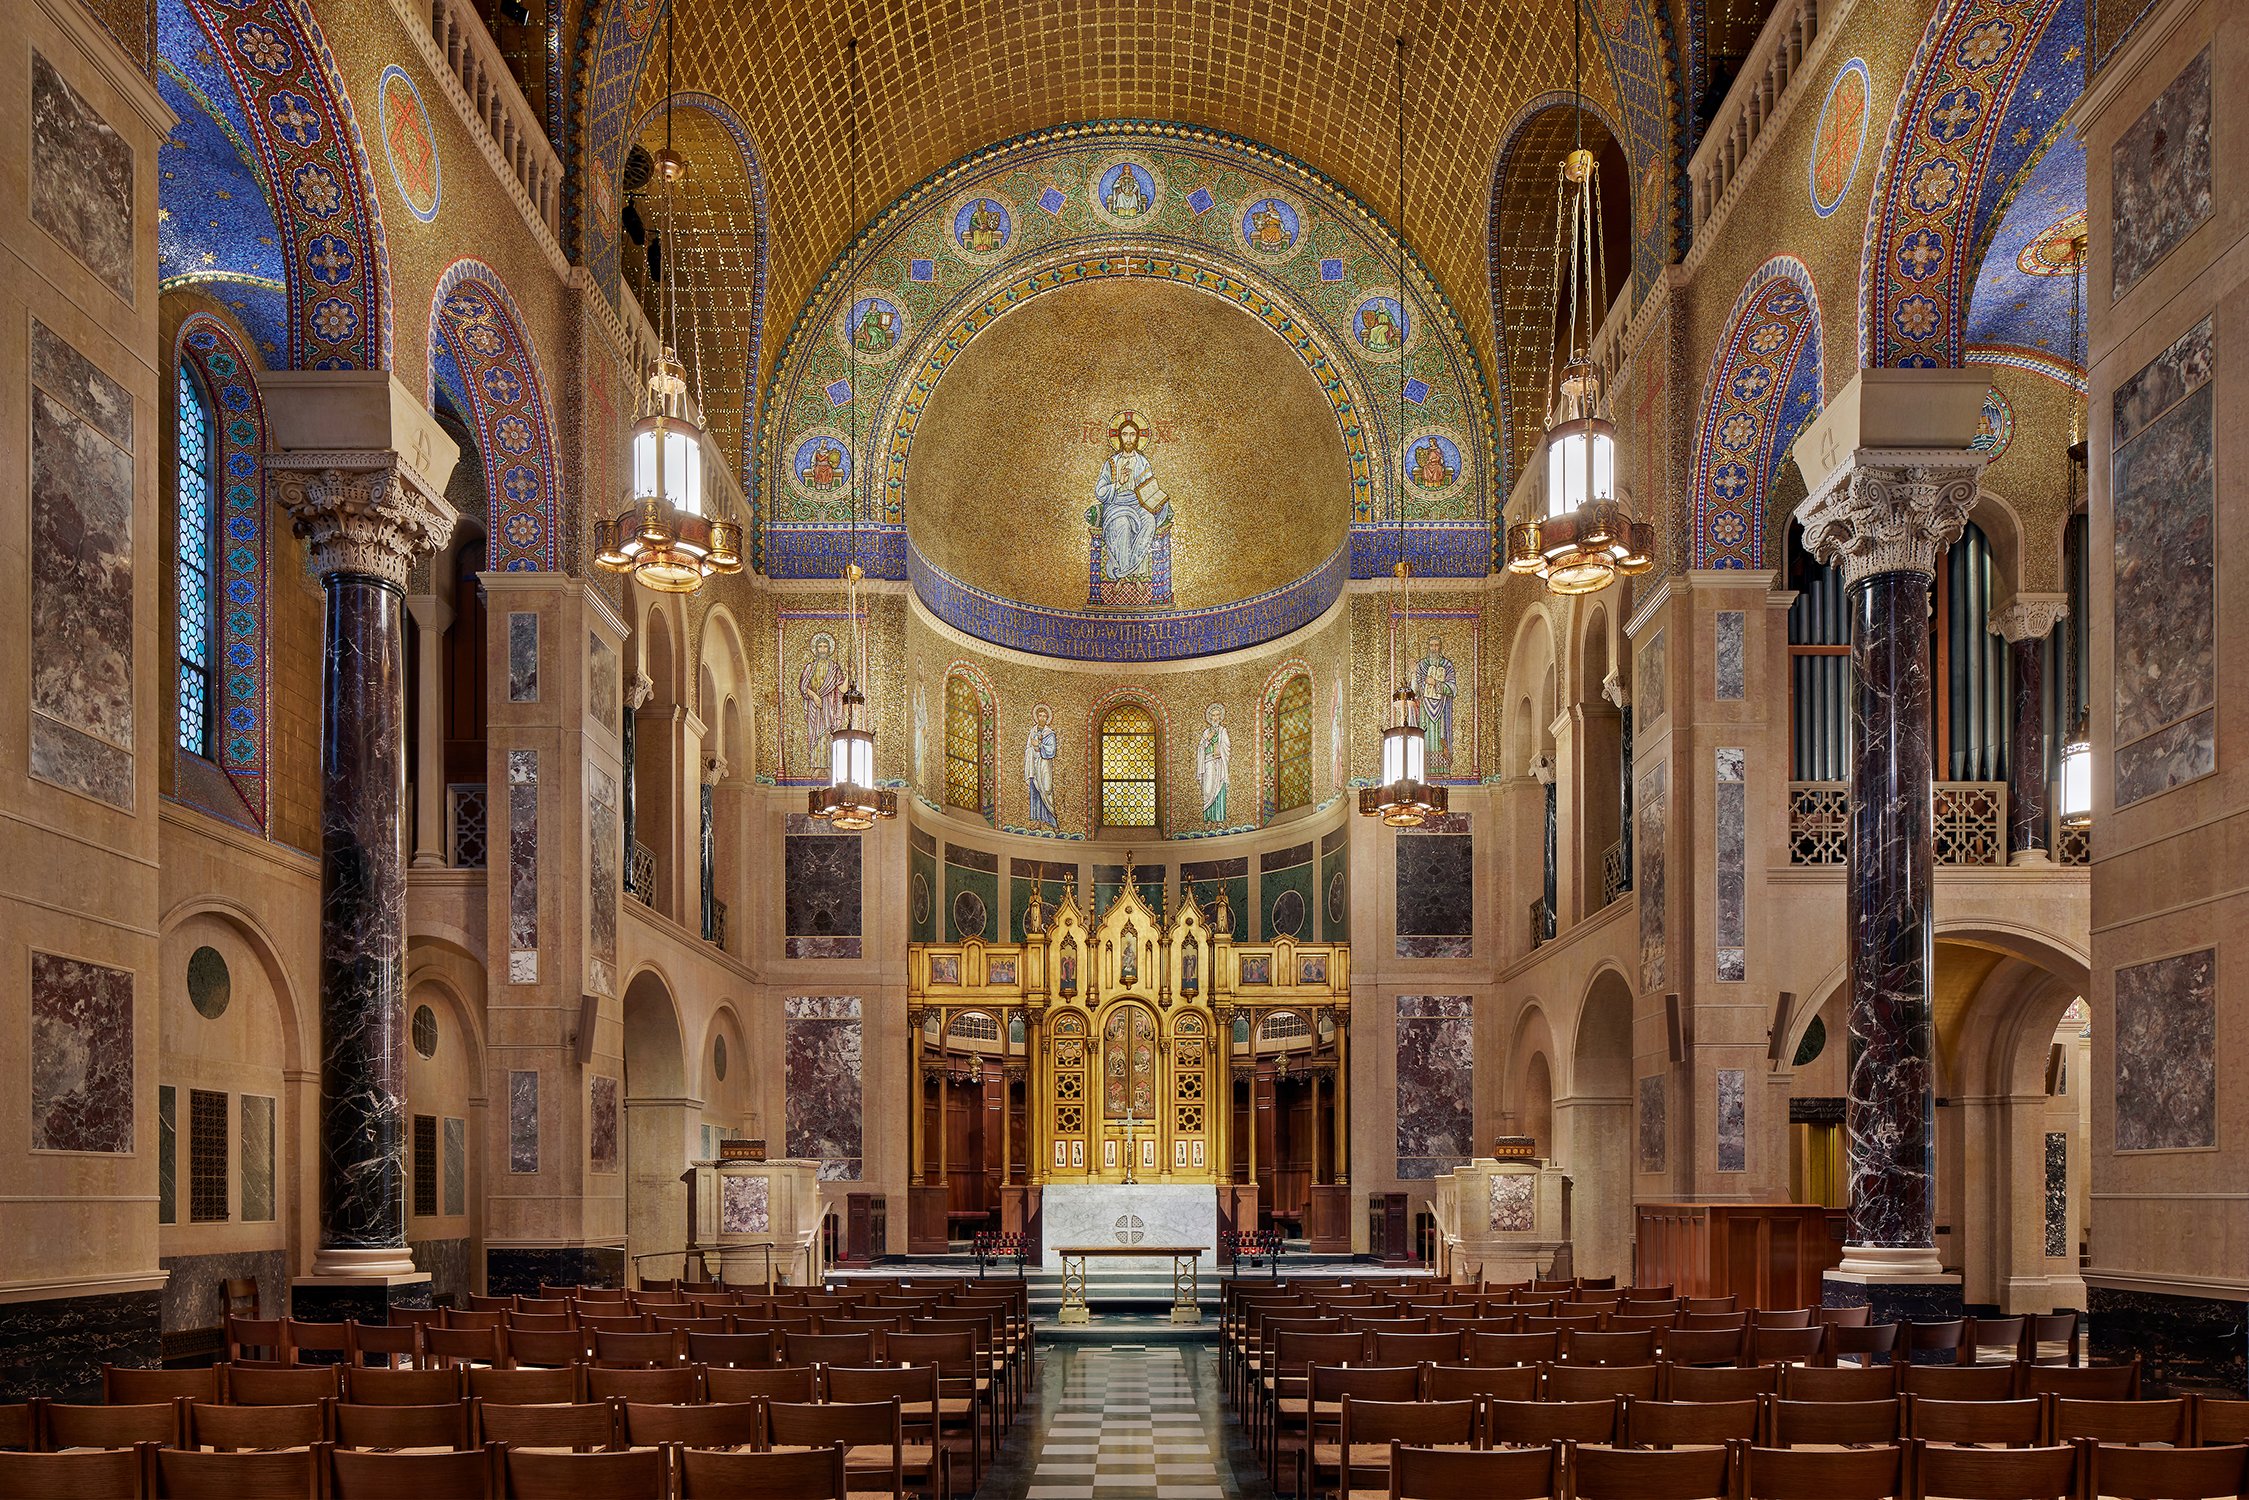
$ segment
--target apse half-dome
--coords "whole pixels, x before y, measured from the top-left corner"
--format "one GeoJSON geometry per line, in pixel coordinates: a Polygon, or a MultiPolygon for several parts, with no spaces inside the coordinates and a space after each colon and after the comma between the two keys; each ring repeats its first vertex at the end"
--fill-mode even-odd
{"type": "Polygon", "coordinates": [[[995,645],[1079,660],[1143,661],[1204,655],[1254,645],[1309,623],[1335,602],[1350,571],[1351,461],[1330,397],[1296,348],[1236,302],[1170,279],[1116,276],[1052,287],[983,323],[946,367],[921,416],[904,479],[908,572],[919,599],[940,619],[995,645]]]}

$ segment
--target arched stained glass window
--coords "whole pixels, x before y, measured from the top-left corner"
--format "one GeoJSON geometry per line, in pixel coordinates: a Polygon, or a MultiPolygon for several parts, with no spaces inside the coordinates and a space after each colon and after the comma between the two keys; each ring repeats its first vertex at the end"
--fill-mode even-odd
{"type": "Polygon", "coordinates": [[[1309,805],[1312,799],[1312,686],[1309,676],[1299,674],[1283,685],[1278,699],[1273,726],[1274,742],[1271,751],[1276,769],[1275,812],[1309,805]]]}
{"type": "Polygon", "coordinates": [[[176,368],[177,408],[175,499],[176,516],[178,685],[178,743],[181,749],[205,757],[214,757],[213,667],[212,652],[214,601],[216,597],[214,521],[217,492],[212,411],[199,381],[184,360],[176,368]]]}
{"type": "Polygon", "coordinates": [[[1152,712],[1137,703],[1123,703],[1112,709],[1102,720],[1100,731],[1100,823],[1111,828],[1155,827],[1157,819],[1158,727],[1152,712]]]}
{"type": "Polygon", "coordinates": [[[974,682],[967,674],[955,671],[947,676],[945,689],[946,805],[982,813],[987,804],[983,792],[987,777],[982,761],[982,710],[974,682]]]}

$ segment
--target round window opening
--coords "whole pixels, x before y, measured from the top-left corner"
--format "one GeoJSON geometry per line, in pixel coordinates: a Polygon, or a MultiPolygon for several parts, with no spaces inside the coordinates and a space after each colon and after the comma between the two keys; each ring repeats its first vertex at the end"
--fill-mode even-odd
{"type": "Polygon", "coordinates": [[[231,984],[229,968],[222,954],[212,947],[203,946],[194,950],[187,963],[187,982],[189,998],[197,1012],[207,1019],[218,1019],[228,1008],[231,995],[231,984]]]}
{"type": "Polygon", "coordinates": [[[427,1004],[416,1007],[411,1020],[410,1036],[415,1051],[426,1060],[433,1057],[438,1045],[437,1021],[433,1011],[427,1004]]]}
{"type": "Polygon", "coordinates": [[[713,1048],[713,1068],[715,1076],[722,1081],[726,1078],[728,1069],[728,1050],[725,1037],[721,1036],[714,1039],[713,1048]]]}

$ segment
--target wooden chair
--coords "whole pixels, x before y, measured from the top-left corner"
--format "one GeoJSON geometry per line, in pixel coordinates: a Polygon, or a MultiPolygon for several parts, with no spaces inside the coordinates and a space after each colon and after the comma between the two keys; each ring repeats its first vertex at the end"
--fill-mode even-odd
{"type": "Polygon", "coordinates": [[[229,1364],[255,1358],[277,1363],[286,1363],[288,1351],[284,1325],[286,1320],[281,1318],[268,1319],[230,1315],[226,1317],[225,1358],[229,1364]]]}
{"type": "Polygon", "coordinates": [[[223,1404],[191,1403],[187,1405],[186,1446],[220,1451],[258,1451],[310,1446],[330,1439],[329,1403],[317,1402],[312,1404],[252,1406],[223,1404]]]}
{"type": "Polygon", "coordinates": [[[121,1405],[153,1403],[180,1399],[215,1402],[223,1399],[223,1368],[218,1366],[184,1369],[147,1369],[104,1364],[102,1374],[102,1398],[105,1404],[121,1405]]]}
{"type": "Polygon", "coordinates": [[[1865,1327],[1871,1324],[1871,1307],[1864,1304],[1852,1307],[1823,1307],[1817,1310],[1816,1324],[1831,1327],[1865,1327]]]}
{"type": "Polygon", "coordinates": [[[840,1442],[823,1449],[791,1452],[723,1453],[690,1448],[677,1451],[681,1500],[848,1500],[846,1450],[840,1442]]]}
{"type": "Polygon", "coordinates": [[[2185,1447],[2192,1441],[2189,1403],[2183,1398],[2152,1400],[2101,1400],[2049,1397],[2049,1441],[2056,1444],[2082,1439],[2114,1446],[2156,1444],[2185,1447]]]}
{"type": "Polygon", "coordinates": [[[902,1416],[898,1399],[880,1402],[852,1403],[827,1402],[818,1404],[769,1403],[766,1408],[767,1439],[774,1449],[797,1448],[818,1449],[840,1444],[846,1449],[846,1473],[856,1495],[888,1491],[893,1500],[902,1500],[904,1490],[902,1416]]]}
{"type": "Polygon", "coordinates": [[[2229,1445],[2249,1442],[2249,1400],[2203,1395],[2191,1397],[2194,1408],[2194,1428],[2197,1443],[2221,1445],[2229,1445]]]}
{"type": "Polygon", "coordinates": [[[1953,1401],[1997,1401],[2012,1398],[2017,1386],[2017,1367],[1996,1365],[1968,1366],[1922,1366],[1900,1363],[1895,1366],[1901,1394],[1953,1401]]]}
{"type": "Polygon", "coordinates": [[[2079,1491],[2079,1451],[2072,1447],[2042,1447],[2023,1449],[1996,1449],[1944,1446],[1917,1440],[1908,1445],[1912,1495],[1918,1500],[1941,1496],[1946,1500],[2068,1500],[2079,1491]]]}
{"type": "Polygon", "coordinates": [[[1819,1327],[1753,1327],[1749,1333],[1747,1359],[1758,1364],[1800,1365],[1813,1363],[1820,1359],[1825,1345],[1826,1329],[1819,1327]]]}
{"type": "Polygon", "coordinates": [[[1302,1428],[1305,1409],[1294,1402],[1307,1399],[1309,1371],[1316,1366],[1358,1365],[1364,1362],[1365,1339],[1361,1334],[1340,1332],[1280,1332],[1274,1338],[1270,1360],[1263,1363],[1257,1374],[1257,1404],[1253,1411],[1252,1434],[1264,1452],[1269,1473],[1278,1481],[1280,1470],[1279,1448],[1284,1428],[1302,1428]]]}
{"type": "Polygon", "coordinates": [[[581,1311],[578,1324],[591,1335],[602,1332],[617,1333],[634,1333],[650,1331],[650,1324],[646,1315],[620,1307],[615,1313],[593,1313],[581,1311]]]}
{"type": "MultiPolygon", "coordinates": [[[[465,1311],[481,1314],[492,1313],[506,1314],[515,1311],[517,1300],[513,1294],[493,1295],[472,1293],[465,1294],[465,1311]]],[[[458,1326],[476,1326],[468,1323],[458,1326]]]]}
{"type": "Polygon", "coordinates": [[[1907,1323],[1902,1325],[1897,1352],[1898,1358],[1924,1364],[1964,1362],[1962,1353],[1967,1327],[1965,1318],[1925,1323],[1907,1323]],[[1944,1359],[1931,1356],[1950,1356],[1944,1359]]]}
{"type": "Polygon", "coordinates": [[[38,1445],[39,1405],[29,1401],[0,1405],[0,1450],[35,1451],[38,1445]]]}
{"type": "Polygon", "coordinates": [[[512,1298],[478,1298],[472,1294],[471,1302],[484,1301],[493,1305],[483,1309],[472,1308],[468,1309],[446,1308],[443,1313],[442,1326],[455,1329],[494,1330],[504,1328],[513,1309],[512,1298]]]}
{"type": "Polygon", "coordinates": [[[1730,1366],[1739,1364],[1748,1338],[1743,1328],[1736,1327],[1725,1329],[1697,1329],[1675,1328],[1659,1333],[1657,1340],[1658,1353],[1663,1360],[1679,1365],[1730,1366]]]}
{"type": "Polygon", "coordinates": [[[418,1368],[422,1359],[420,1331],[416,1325],[409,1323],[368,1324],[358,1320],[346,1324],[348,1335],[347,1364],[362,1365],[373,1359],[381,1368],[418,1368]]]}
{"type": "Polygon", "coordinates": [[[423,1405],[371,1404],[344,1401],[331,1407],[331,1439],[341,1449],[466,1449],[471,1447],[471,1408],[465,1400],[423,1405]]]}
{"type": "Polygon", "coordinates": [[[683,1336],[674,1333],[653,1331],[619,1332],[597,1330],[593,1336],[594,1363],[603,1366],[648,1368],[682,1364],[683,1336]]]}
{"type": "Polygon", "coordinates": [[[1572,1332],[1565,1336],[1560,1361],[1564,1365],[1595,1365],[1648,1366],[1652,1371],[1658,1335],[1652,1331],[1625,1332],[1599,1331],[1595,1332],[1572,1332]]]}
{"type": "Polygon", "coordinates": [[[1431,1364],[1422,1368],[1422,1394],[1430,1400],[1453,1400],[1479,1397],[1522,1402],[1536,1400],[1541,1373],[1537,1366],[1491,1366],[1444,1364],[1431,1364]]]}
{"type": "Polygon", "coordinates": [[[505,1363],[503,1348],[504,1330],[498,1327],[472,1328],[425,1326],[421,1329],[425,1365],[439,1368],[497,1366],[505,1363]]]}
{"type": "Polygon", "coordinates": [[[2127,1364],[2067,1367],[2034,1364],[2025,1366],[2021,1373],[2021,1393],[2032,1396],[2051,1395],[2060,1398],[2083,1400],[2135,1400],[2140,1396],[2141,1360],[2137,1354],[2127,1364]]]}
{"type": "Polygon", "coordinates": [[[694,1364],[740,1368],[766,1368],[775,1365],[775,1336],[768,1333],[720,1333],[690,1332],[687,1336],[689,1362],[694,1364]]]}
{"type": "Polygon", "coordinates": [[[718,1449],[750,1449],[764,1442],[763,1402],[732,1402],[691,1405],[663,1404],[629,1401],[623,1405],[623,1440],[632,1447],[671,1444],[718,1449]]]}
{"type": "Polygon", "coordinates": [[[2088,1442],[2081,1446],[2085,1494],[2111,1500],[2190,1500],[2194,1497],[2249,1497],[2249,1446],[2231,1445],[2172,1449],[2088,1442]]]}
{"type": "Polygon", "coordinates": [[[1738,1296],[1729,1294],[1721,1297],[1687,1297],[1682,1300],[1682,1313],[1686,1316],[1713,1314],[1732,1314],[1738,1312],[1738,1296]]]}
{"type": "Polygon", "coordinates": [[[1664,1448],[1687,1445],[1697,1446],[1720,1445],[1730,1441],[1753,1442],[1762,1431],[1762,1410],[1759,1400],[1704,1402],[1661,1401],[1635,1398],[1628,1403],[1624,1415],[1624,1443],[1630,1447],[1664,1448]]]}
{"type": "Polygon", "coordinates": [[[1660,1369],[1654,1363],[1638,1365],[1549,1366],[1546,1371],[1546,1399],[1553,1401],[1590,1401],[1625,1397],[1655,1399],[1660,1387],[1660,1369]]]}
{"type": "Polygon", "coordinates": [[[669,1494],[668,1452],[658,1449],[558,1453],[523,1451],[506,1447],[499,1456],[503,1479],[501,1494],[514,1500],[611,1500],[615,1497],[663,1497],[669,1494]]]}
{"type": "Polygon", "coordinates": [[[1750,1311],[1750,1326],[1755,1329],[1802,1329],[1816,1326],[1815,1309],[1803,1308],[1799,1309],[1761,1309],[1750,1311]]]}
{"type": "Polygon", "coordinates": [[[816,1399],[819,1391],[819,1373],[808,1367],[783,1367],[759,1369],[708,1367],[704,1371],[706,1397],[713,1402],[738,1402],[761,1400],[808,1402],[816,1399]]]}
{"type": "Polygon", "coordinates": [[[2029,1329],[2029,1317],[2017,1315],[2006,1317],[1969,1317],[1963,1347],[1963,1363],[1995,1362],[2012,1362],[2022,1357],[2022,1348],[2029,1329]]]}
{"type": "Polygon", "coordinates": [[[59,1453],[0,1451],[0,1494],[12,1496],[36,1496],[43,1500],[143,1500],[158,1449],[153,1443],[129,1447],[59,1453]]]}
{"type": "Polygon", "coordinates": [[[1619,1402],[1613,1400],[1579,1402],[1486,1400],[1485,1437],[1493,1446],[1543,1446],[1556,1442],[1608,1443],[1614,1441],[1619,1427],[1619,1402]]]}
{"type": "Polygon", "coordinates": [[[83,1405],[51,1402],[44,1405],[39,1418],[42,1447],[48,1450],[75,1449],[128,1449],[147,1442],[175,1448],[184,1440],[184,1400],[176,1400],[125,1405],[83,1405]]]}
{"type": "Polygon", "coordinates": [[[1491,1333],[1478,1330],[1467,1334],[1468,1363],[1484,1366],[1535,1365],[1553,1363],[1559,1355],[1560,1333],[1552,1331],[1533,1333],[1491,1333]]]}
{"type": "Polygon", "coordinates": [[[1558,1444],[1500,1450],[1466,1451],[1395,1444],[1389,1460],[1389,1500],[1544,1500],[1561,1494],[1561,1450],[1558,1444]]]}
{"type": "Polygon", "coordinates": [[[1598,1444],[1566,1443],[1563,1463],[1566,1495],[1585,1500],[1730,1500],[1736,1482],[1737,1448],[1627,1449],[1598,1444]]]}
{"type": "Polygon", "coordinates": [[[1826,1368],[1807,1366],[1788,1366],[1781,1371],[1779,1394],[1782,1399],[1803,1402],[1831,1401],[1858,1402],[1895,1399],[1897,1377],[1888,1367],[1850,1367],[1826,1368]]]}
{"type": "Polygon", "coordinates": [[[352,1338],[349,1322],[321,1322],[289,1318],[282,1320],[289,1363],[348,1363],[352,1356],[352,1338]],[[322,1360],[308,1361],[302,1357],[308,1352],[322,1356],[322,1360]]]}
{"type": "Polygon", "coordinates": [[[335,1398],[340,1394],[340,1366],[326,1365],[291,1368],[265,1368],[229,1366],[226,1379],[226,1398],[229,1403],[239,1405],[300,1405],[335,1398]]]}
{"type": "Polygon", "coordinates": [[[1860,1401],[1832,1400],[1807,1401],[1767,1398],[1766,1430],[1768,1446],[1786,1448],[1809,1445],[1833,1445],[1854,1446],[1896,1444],[1900,1438],[1900,1402],[1895,1398],[1860,1401]]]}
{"type": "Polygon", "coordinates": [[[2073,1367],[2081,1365],[2083,1321],[2080,1312],[2070,1311],[2045,1315],[2031,1315],[2025,1336],[2022,1359],[2031,1364],[2063,1364],[2073,1367]]]}
{"type": "MultiPolygon", "coordinates": [[[[506,1329],[510,1332],[527,1332],[550,1333],[575,1331],[578,1327],[577,1319],[570,1313],[542,1314],[517,1311],[507,1315],[506,1329]]],[[[715,1331],[724,1331],[724,1318],[715,1320],[718,1326],[715,1331]]]]}
{"type": "Polygon", "coordinates": [[[470,1367],[464,1372],[469,1396],[492,1405],[567,1404],[582,1400],[583,1379],[581,1366],[557,1369],[513,1369],[493,1367],[470,1367]]]}
{"type": "MultiPolygon", "coordinates": [[[[1322,1445],[1332,1453],[1340,1438],[1341,1413],[1345,1402],[1354,1398],[1363,1402],[1412,1402],[1426,1397],[1423,1366],[1344,1366],[1314,1365],[1309,1369],[1303,1394],[1283,1397],[1277,1415],[1280,1425],[1304,1433],[1295,1469],[1302,1475],[1305,1455],[1322,1445]]],[[[1326,1466],[1331,1472],[1336,1466],[1331,1462],[1326,1466]]],[[[1454,1397],[1472,1401],[1475,1397],[1454,1397]]]]}
{"type": "Polygon", "coordinates": [[[347,1402],[371,1405],[430,1405],[461,1402],[467,1394],[463,1373],[456,1369],[422,1370],[346,1367],[343,1372],[341,1399],[347,1402]]]}
{"type": "Polygon", "coordinates": [[[1791,1449],[1751,1447],[1742,1454],[1741,1481],[1744,1500],[1893,1500],[1910,1492],[1904,1448],[1895,1444],[1863,1449],[1791,1449]]]}
{"type": "Polygon", "coordinates": [[[2032,1447],[2045,1443],[2046,1421],[2043,1403],[2036,1400],[1950,1400],[1905,1394],[1903,1401],[1902,1429],[1905,1437],[1947,1444],[1999,1447],[2032,1447]]]}
{"type": "Polygon", "coordinates": [[[782,1358],[791,1365],[843,1364],[865,1366],[876,1360],[875,1337],[871,1332],[856,1333],[793,1333],[782,1336],[781,1345],[782,1358]]]}
{"type": "Polygon", "coordinates": [[[901,1467],[907,1489],[941,1500],[951,1492],[951,1454],[939,1440],[937,1422],[939,1387],[937,1371],[931,1366],[866,1368],[835,1366],[821,1372],[828,1399],[843,1403],[898,1400],[905,1445],[901,1453],[901,1467]]]}
{"type": "Polygon", "coordinates": [[[1777,1393],[1783,1367],[1775,1365],[1753,1365],[1736,1368],[1707,1368],[1685,1365],[1666,1365],[1661,1394],[1672,1401],[1726,1401],[1750,1399],[1777,1393]]]}
{"type": "Polygon", "coordinates": [[[688,1366],[619,1368],[606,1368],[595,1366],[584,1371],[588,1401],[618,1400],[635,1401],[647,1404],[688,1404],[702,1399],[700,1373],[696,1368],[688,1366]]]}
{"type": "Polygon", "coordinates": [[[1396,1446],[1474,1448],[1482,1445],[1481,1403],[1474,1401],[1365,1401],[1346,1395],[1341,1402],[1338,1443],[1332,1448],[1306,1450],[1298,1496],[1317,1500],[1322,1473],[1336,1475],[1338,1493],[1345,1496],[1360,1488],[1387,1488],[1390,1454],[1396,1446]]]}
{"type": "Polygon", "coordinates": [[[1857,1367],[1874,1367],[1876,1355],[1882,1357],[1884,1373],[1889,1373],[1887,1366],[1892,1363],[1900,1329],[1897,1323],[1851,1325],[1831,1324],[1827,1326],[1824,1355],[1826,1362],[1832,1366],[1846,1360],[1857,1367]]]}
{"type": "Polygon", "coordinates": [[[573,1328],[556,1331],[530,1330],[512,1327],[503,1334],[504,1362],[511,1367],[558,1368],[585,1360],[589,1356],[588,1337],[582,1330],[573,1328]]]}
{"type": "Polygon", "coordinates": [[[483,1443],[499,1442],[514,1447],[565,1449],[581,1452],[614,1448],[617,1416],[613,1402],[583,1402],[564,1405],[518,1405],[490,1404],[480,1400],[473,1403],[475,1440],[483,1443]]]}
{"type": "Polygon", "coordinates": [[[1731,1330],[1746,1336],[1749,1325],[1749,1315],[1743,1312],[1720,1311],[1716,1312],[1682,1312],[1677,1317],[1675,1326],[1687,1330],[1731,1330]]]}
{"type": "Polygon", "coordinates": [[[317,1500],[328,1459],[325,1446],[274,1451],[208,1452],[161,1448],[155,1456],[151,1495],[169,1500],[311,1500],[317,1500]]]}
{"type": "Polygon", "coordinates": [[[441,1497],[447,1500],[488,1500],[499,1492],[494,1450],[470,1449],[433,1453],[370,1452],[338,1447],[327,1450],[326,1500],[400,1500],[404,1497],[441,1497]]]}
{"type": "Polygon", "coordinates": [[[1377,1333],[1372,1336],[1372,1356],[1375,1364],[1385,1366],[1458,1363],[1462,1360],[1464,1340],[1457,1331],[1377,1333]]]}

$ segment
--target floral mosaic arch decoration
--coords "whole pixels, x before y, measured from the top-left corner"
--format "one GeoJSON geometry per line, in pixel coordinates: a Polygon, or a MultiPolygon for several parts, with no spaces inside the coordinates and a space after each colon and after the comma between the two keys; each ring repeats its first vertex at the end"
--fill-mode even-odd
{"type": "Polygon", "coordinates": [[[463,258],[449,267],[439,281],[431,310],[429,375],[425,397],[434,409],[440,356],[450,359],[459,375],[458,390],[467,400],[488,487],[488,566],[501,571],[556,571],[561,568],[562,476],[539,364],[515,304],[495,271],[481,261],[463,258]]]}
{"type": "Polygon", "coordinates": [[[1765,500],[1773,478],[1796,438],[1823,403],[1821,333],[1817,293],[1809,270],[1792,256],[1772,258],[1753,273],[1730,314],[1725,338],[1715,353],[1705,387],[1704,408],[1697,432],[1691,565],[1696,568],[1760,568],[1765,566],[1765,500]]]}
{"type": "Polygon", "coordinates": [[[223,80],[230,118],[252,146],[278,222],[288,306],[287,366],[334,371],[389,368],[392,334],[386,246],[368,157],[334,61],[307,8],[293,0],[179,0],[201,34],[180,25],[159,25],[159,43],[168,64],[223,80]]]}

